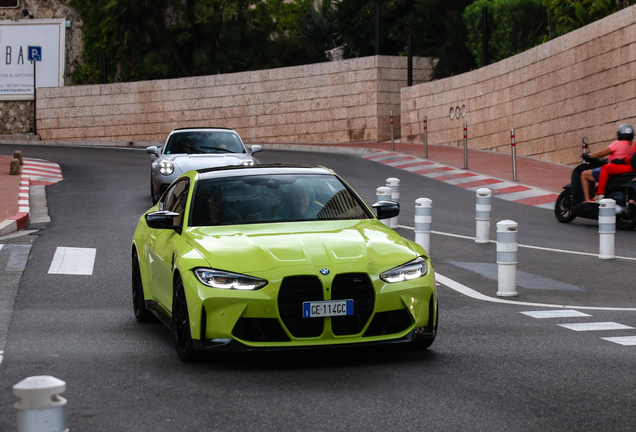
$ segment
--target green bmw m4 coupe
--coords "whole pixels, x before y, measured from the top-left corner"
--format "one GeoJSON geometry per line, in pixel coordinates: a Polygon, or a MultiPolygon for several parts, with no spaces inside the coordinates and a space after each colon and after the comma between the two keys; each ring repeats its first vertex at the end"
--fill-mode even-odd
{"type": "Polygon", "coordinates": [[[193,361],[201,351],[259,350],[311,348],[350,344],[408,343],[425,349],[432,344],[437,332],[438,306],[434,272],[429,258],[423,248],[399,235],[379,220],[397,216],[399,209],[398,203],[383,201],[374,204],[377,216],[337,174],[323,167],[291,165],[257,165],[204,169],[187,172],[170,185],[157,204],[140,218],[132,242],[132,297],[135,316],[140,323],[159,319],[172,330],[177,353],[183,361],[193,361]]]}

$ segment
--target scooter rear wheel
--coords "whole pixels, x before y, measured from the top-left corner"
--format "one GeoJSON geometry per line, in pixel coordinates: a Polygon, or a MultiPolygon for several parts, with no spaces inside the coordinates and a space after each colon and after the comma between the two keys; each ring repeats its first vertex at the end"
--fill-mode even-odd
{"type": "Polygon", "coordinates": [[[632,204],[629,204],[629,207],[622,212],[616,215],[616,228],[620,230],[630,231],[636,228],[636,205],[632,204]]]}
{"type": "Polygon", "coordinates": [[[571,205],[572,201],[571,191],[567,189],[562,191],[556,201],[555,206],[554,212],[557,220],[563,223],[569,223],[577,217],[573,213],[571,205]]]}

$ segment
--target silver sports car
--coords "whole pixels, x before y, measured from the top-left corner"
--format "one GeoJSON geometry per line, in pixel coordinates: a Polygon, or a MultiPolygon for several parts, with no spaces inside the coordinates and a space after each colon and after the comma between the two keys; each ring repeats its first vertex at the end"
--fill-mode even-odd
{"type": "Polygon", "coordinates": [[[167,188],[176,178],[188,171],[212,167],[234,165],[252,165],[260,163],[253,155],[263,149],[261,145],[252,145],[249,153],[239,136],[234,130],[222,128],[182,128],[173,130],[169,135],[163,147],[151,146],[146,149],[151,155],[151,196],[155,204],[167,188]]]}

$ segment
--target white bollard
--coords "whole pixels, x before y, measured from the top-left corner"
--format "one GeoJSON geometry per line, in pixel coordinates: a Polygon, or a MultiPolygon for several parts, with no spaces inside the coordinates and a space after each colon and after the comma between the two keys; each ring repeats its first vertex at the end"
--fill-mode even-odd
{"type": "Polygon", "coordinates": [[[492,191],[488,188],[481,188],[476,191],[476,238],[475,242],[481,244],[489,244],[490,242],[489,236],[490,232],[491,210],[491,201],[492,191]]]}
{"type": "Polygon", "coordinates": [[[498,275],[498,289],[497,296],[506,297],[517,296],[516,285],[516,276],[517,254],[518,247],[517,240],[517,232],[518,224],[511,220],[505,220],[497,223],[497,253],[498,275]]]}
{"type": "Polygon", "coordinates": [[[414,222],[415,228],[415,242],[424,248],[424,249],[430,256],[430,238],[432,215],[431,216],[432,208],[432,200],[425,198],[419,198],[416,200],[415,213],[415,218],[414,222]]]}
{"type": "Polygon", "coordinates": [[[615,210],[616,204],[613,199],[602,199],[599,203],[599,216],[598,220],[599,228],[599,259],[615,259],[615,227],[616,219],[615,210]]]}
{"type": "MultiPolygon", "coordinates": [[[[392,201],[391,198],[391,189],[392,188],[383,186],[384,187],[379,187],[376,189],[376,193],[377,201],[392,201]]],[[[386,226],[390,227],[390,220],[392,219],[385,219],[380,221],[386,226]]]]}
{"type": "MultiPolygon", "coordinates": [[[[396,178],[387,178],[386,181],[386,186],[391,188],[391,201],[399,203],[400,194],[399,193],[399,186],[400,180],[396,178]]],[[[389,227],[394,228],[398,228],[398,216],[390,219],[390,223],[389,227]]]]}
{"type": "Polygon", "coordinates": [[[58,395],[66,390],[66,382],[51,376],[33,376],[25,379],[13,386],[13,393],[22,400],[15,404],[17,414],[18,432],[67,432],[66,406],[67,400],[58,395]]]}

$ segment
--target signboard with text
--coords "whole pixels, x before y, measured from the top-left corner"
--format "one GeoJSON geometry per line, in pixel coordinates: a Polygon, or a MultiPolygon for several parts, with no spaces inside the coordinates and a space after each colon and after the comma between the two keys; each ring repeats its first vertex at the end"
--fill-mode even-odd
{"type": "Polygon", "coordinates": [[[15,21],[0,21],[0,100],[26,100],[33,99],[34,75],[34,63],[28,60],[37,52],[30,52],[29,47],[38,49],[41,60],[37,62],[37,70],[36,75],[37,87],[54,87],[63,86],[65,55],[65,19],[52,19],[44,20],[30,19],[15,21]]]}

